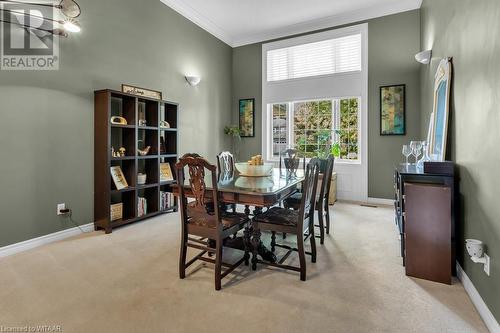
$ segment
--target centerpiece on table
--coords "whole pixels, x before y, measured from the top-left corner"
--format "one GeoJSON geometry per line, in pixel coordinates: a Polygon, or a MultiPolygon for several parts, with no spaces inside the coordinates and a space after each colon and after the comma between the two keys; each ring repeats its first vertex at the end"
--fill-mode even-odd
{"type": "Polygon", "coordinates": [[[267,177],[272,173],[273,165],[272,163],[264,163],[261,155],[256,155],[251,158],[248,162],[235,163],[236,168],[242,176],[253,177],[267,177]]]}

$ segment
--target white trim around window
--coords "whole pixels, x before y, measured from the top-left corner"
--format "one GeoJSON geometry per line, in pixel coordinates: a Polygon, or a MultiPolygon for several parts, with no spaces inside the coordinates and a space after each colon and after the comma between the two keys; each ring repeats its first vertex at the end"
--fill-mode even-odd
{"type": "Polygon", "coordinates": [[[368,23],[353,26],[267,43],[262,45],[262,152],[267,162],[272,162],[270,147],[272,147],[272,123],[269,118],[268,105],[283,102],[287,103],[296,101],[338,99],[350,96],[359,96],[360,100],[359,139],[359,159],[355,161],[345,161],[339,160],[335,162],[339,181],[339,197],[348,200],[362,201],[366,202],[368,198],[368,163],[367,159],[368,139],[368,23]],[[279,80],[267,82],[267,52],[273,50],[348,36],[361,33],[361,71],[354,71],[290,79],[279,80]]]}

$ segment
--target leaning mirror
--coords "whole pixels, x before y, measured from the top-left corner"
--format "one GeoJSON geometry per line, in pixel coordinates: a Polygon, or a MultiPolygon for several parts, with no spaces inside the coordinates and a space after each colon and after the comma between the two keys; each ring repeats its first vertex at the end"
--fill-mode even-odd
{"type": "Polygon", "coordinates": [[[429,152],[433,160],[440,161],[444,161],[446,154],[446,145],[448,125],[449,111],[450,93],[451,77],[452,73],[451,58],[445,58],[441,60],[436,73],[434,89],[434,97],[433,120],[431,117],[431,131],[429,152]]]}

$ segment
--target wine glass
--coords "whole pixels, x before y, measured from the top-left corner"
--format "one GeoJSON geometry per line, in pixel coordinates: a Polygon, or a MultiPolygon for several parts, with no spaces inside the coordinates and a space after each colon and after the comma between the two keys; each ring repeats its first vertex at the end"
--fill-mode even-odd
{"type": "Polygon", "coordinates": [[[406,158],[406,164],[404,164],[408,167],[409,164],[408,161],[409,156],[412,154],[412,150],[409,145],[403,145],[402,153],[406,158]]]}
{"type": "Polygon", "coordinates": [[[422,148],[422,141],[411,141],[410,144],[411,151],[415,158],[415,166],[417,163],[419,155],[420,156],[422,148]]]}

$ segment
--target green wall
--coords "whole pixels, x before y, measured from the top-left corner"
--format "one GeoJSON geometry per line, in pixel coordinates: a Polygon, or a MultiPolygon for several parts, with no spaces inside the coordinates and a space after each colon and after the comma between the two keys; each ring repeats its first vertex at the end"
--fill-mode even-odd
{"type": "Polygon", "coordinates": [[[166,98],[180,103],[180,152],[197,151],[214,160],[215,155],[230,144],[221,132],[223,127],[231,117],[231,70],[232,49],[228,46],[170,9],[157,0],[108,0],[104,1],[80,0],[82,32],[60,42],[60,71],[0,71],[0,92],[1,110],[0,135],[2,162],[0,166],[0,182],[2,189],[0,196],[0,247],[72,227],[67,220],[56,216],[56,203],[65,202],[73,211],[75,220],[82,224],[93,221],[93,90],[107,88],[118,88],[124,83],[161,90],[166,98]],[[190,87],[184,79],[184,74],[199,74],[203,78],[198,87],[190,87]]]}
{"type": "Polygon", "coordinates": [[[459,168],[463,216],[458,228],[459,260],[465,271],[498,321],[500,321],[500,267],[498,259],[500,255],[500,207],[497,196],[500,183],[498,172],[500,157],[498,153],[500,114],[498,108],[500,101],[500,4],[499,0],[464,0],[460,1],[450,0],[430,1],[424,0],[421,12],[421,29],[422,49],[433,49],[433,58],[431,64],[421,68],[422,100],[422,136],[426,135],[429,116],[433,106],[433,95],[434,75],[441,57],[453,57],[454,77],[452,87],[451,116],[449,125],[450,135],[448,140],[450,149],[449,158],[456,162],[459,168]],[[491,259],[491,273],[489,277],[482,271],[482,265],[474,264],[467,256],[462,242],[467,238],[476,238],[484,241],[491,259]]]}
{"type": "MultiPolygon", "coordinates": [[[[414,59],[414,55],[420,50],[420,14],[418,10],[373,19],[368,21],[369,56],[369,86],[368,97],[369,108],[368,112],[369,142],[368,152],[369,174],[369,196],[379,198],[393,198],[392,178],[394,166],[402,161],[401,149],[403,144],[420,137],[420,77],[418,64],[414,59]],[[380,125],[379,106],[379,87],[383,85],[405,83],[407,87],[407,107],[406,111],[407,123],[407,136],[379,136],[380,125]]],[[[243,159],[261,152],[261,124],[262,116],[261,103],[262,91],[261,68],[262,62],[261,43],[233,48],[233,123],[237,123],[238,99],[256,97],[256,138],[242,138],[241,158],[243,159]]]]}

